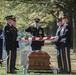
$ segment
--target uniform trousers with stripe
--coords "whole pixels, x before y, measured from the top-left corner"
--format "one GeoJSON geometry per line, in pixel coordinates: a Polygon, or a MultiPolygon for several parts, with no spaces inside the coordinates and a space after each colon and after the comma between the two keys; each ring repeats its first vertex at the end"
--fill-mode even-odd
{"type": "Polygon", "coordinates": [[[58,47],[56,47],[56,54],[58,66],[58,69],[61,70],[62,68],[62,64],[61,61],[62,63],[61,59],[60,48],[58,47]]]}
{"type": "Polygon", "coordinates": [[[0,46],[0,59],[2,59],[2,46],[0,46]]]}
{"type": "Polygon", "coordinates": [[[31,44],[32,51],[39,50],[41,50],[42,45],[42,41],[32,41],[31,44]]]}
{"type": "Polygon", "coordinates": [[[14,68],[15,70],[16,63],[17,51],[15,51],[14,54],[16,56],[13,57],[14,61],[14,68]]]}
{"type": "Polygon", "coordinates": [[[61,58],[62,70],[62,71],[66,73],[70,73],[71,71],[71,67],[70,54],[70,47],[66,47],[65,44],[66,43],[61,43],[60,54],[61,58]]]}
{"type": "Polygon", "coordinates": [[[13,63],[14,61],[13,65],[15,70],[16,63],[17,53],[17,48],[14,48],[14,53],[13,51],[14,56],[13,57],[13,63]]]}
{"type": "Polygon", "coordinates": [[[60,42],[55,42],[56,55],[57,59],[58,69],[61,70],[62,70],[62,63],[61,59],[62,57],[60,51],[61,51],[60,48],[60,42]]]}
{"type": "Polygon", "coordinates": [[[3,42],[0,38],[0,59],[2,59],[2,58],[3,48],[2,50],[3,44],[2,46],[3,43],[1,42],[3,42]]]}
{"type": "Polygon", "coordinates": [[[41,46],[37,47],[39,46],[32,46],[32,51],[39,50],[41,50],[41,46]]]}
{"type": "Polygon", "coordinates": [[[6,72],[13,72],[14,71],[15,59],[14,57],[16,56],[15,53],[15,51],[13,50],[9,50],[5,51],[7,52],[6,65],[6,72]]]}

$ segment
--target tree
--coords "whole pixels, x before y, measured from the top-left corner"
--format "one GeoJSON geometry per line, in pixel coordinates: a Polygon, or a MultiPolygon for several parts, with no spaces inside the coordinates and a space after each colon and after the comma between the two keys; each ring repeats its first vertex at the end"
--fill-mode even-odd
{"type": "Polygon", "coordinates": [[[54,4],[59,8],[62,10],[60,11],[64,11],[62,12],[70,17],[70,25],[72,29],[72,35],[71,33],[72,37],[73,49],[75,52],[76,50],[76,38],[75,40],[76,34],[76,30],[75,32],[76,28],[76,24],[75,26],[76,22],[76,13],[75,15],[76,11],[76,1],[74,0],[65,0],[61,1],[63,0],[58,0],[56,1],[54,0],[54,4]]]}
{"type": "Polygon", "coordinates": [[[3,24],[4,22],[4,16],[11,14],[14,14],[17,18],[17,28],[22,31],[22,29],[23,31],[25,27],[32,23],[34,18],[38,17],[42,20],[40,21],[43,22],[42,24],[44,25],[44,22],[46,26],[50,25],[52,30],[52,28],[54,28],[55,30],[56,26],[54,27],[52,27],[56,24],[56,18],[60,17],[64,14],[68,15],[70,18],[70,25],[73,31],[71,32],[74,33],[70,35],[74,36],[72,38],[73,44],[73,48],[75,52],[76,50],[76,38],[75,40],[76,34],[76,30],[75,32],[76,28],[76,20],[75,22],[76,18],[76,14],[75,16],[76,10],[76,1],[74,0],[5,0],[7,1],[3,0],[0,2],[0,12],[1,10],[0,15],[1,16],[0,19],[3,24]],[[52,21],[53,23],[51,23],[52,21]],[[51,24],[55,24],[53,25],[51,24]]]}

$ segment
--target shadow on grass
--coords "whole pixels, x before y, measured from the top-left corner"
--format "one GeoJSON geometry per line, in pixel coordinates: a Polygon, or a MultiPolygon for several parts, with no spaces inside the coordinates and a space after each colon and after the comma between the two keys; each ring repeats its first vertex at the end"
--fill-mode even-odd
{"type": "Polygon", "coordinates": [[[75,74],[76,75],[76,70],[73,71],[75,72],[71,72],[71,74],[75,74]]]}

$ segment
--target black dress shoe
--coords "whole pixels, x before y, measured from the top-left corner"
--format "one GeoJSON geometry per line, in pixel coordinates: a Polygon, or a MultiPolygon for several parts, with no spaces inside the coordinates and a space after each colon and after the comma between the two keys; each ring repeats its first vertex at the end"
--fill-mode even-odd
{"type": "Polygon", "coordinates": [[[9,74],[17,74],[17,72],[15,71],[11,71],[13,72],[6,72],[9,74]]]}
{"type": "Polygon", "coordinates": [[[14,70],[19,70],[19,69],[15,67],[14,70]]]}
{"type": "Polygon", "coordinates": [[[10,74],[10,72],[8,72],[6,73],[10,74]]]}
{"type": "Polygon", "coordinates": [[[16,71],[14,71],[10,73],[14,74],[18,74],[17,73],[16,71]]]}

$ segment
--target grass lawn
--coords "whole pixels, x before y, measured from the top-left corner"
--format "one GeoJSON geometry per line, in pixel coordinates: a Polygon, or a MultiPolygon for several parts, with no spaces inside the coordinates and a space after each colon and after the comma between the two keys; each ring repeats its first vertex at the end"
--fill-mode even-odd
{"type": "MultiPolygon", "coordinates": [[[[52,66],[56,68],[57,68],[57,66],[56,53],[54,47],[54,45],[51,45],[50,41],[46,41],[45,44],[45,45],[42,50],[43,50],[49,53],[50,57],[51,57],[50,60],[52,66]]],[[[35,73],[33,72],[25,74],[27,75],[76,75],[76,53],[73,53],[73,50],[71,50],[71,61],[72,69],[72,73],[70,74],[58,74],[44,73],[35,73]]],[[[16,67],[20,69],[17,71],[17,74],[14,74],[15,75],[25,75],[22,70],[21,65],[21,54],[20,54],[22,50],[26,50],[28,47],[27,45],[26,47],[18,51],[17,52],[17,58],[16,67]]],[[[2,66],[1,68],[0,66],[0,75],[13,75],[13,74],[6,74],[6,70],[5,72],[6,68],[6,59],[4,59],[2,66]]]]}

